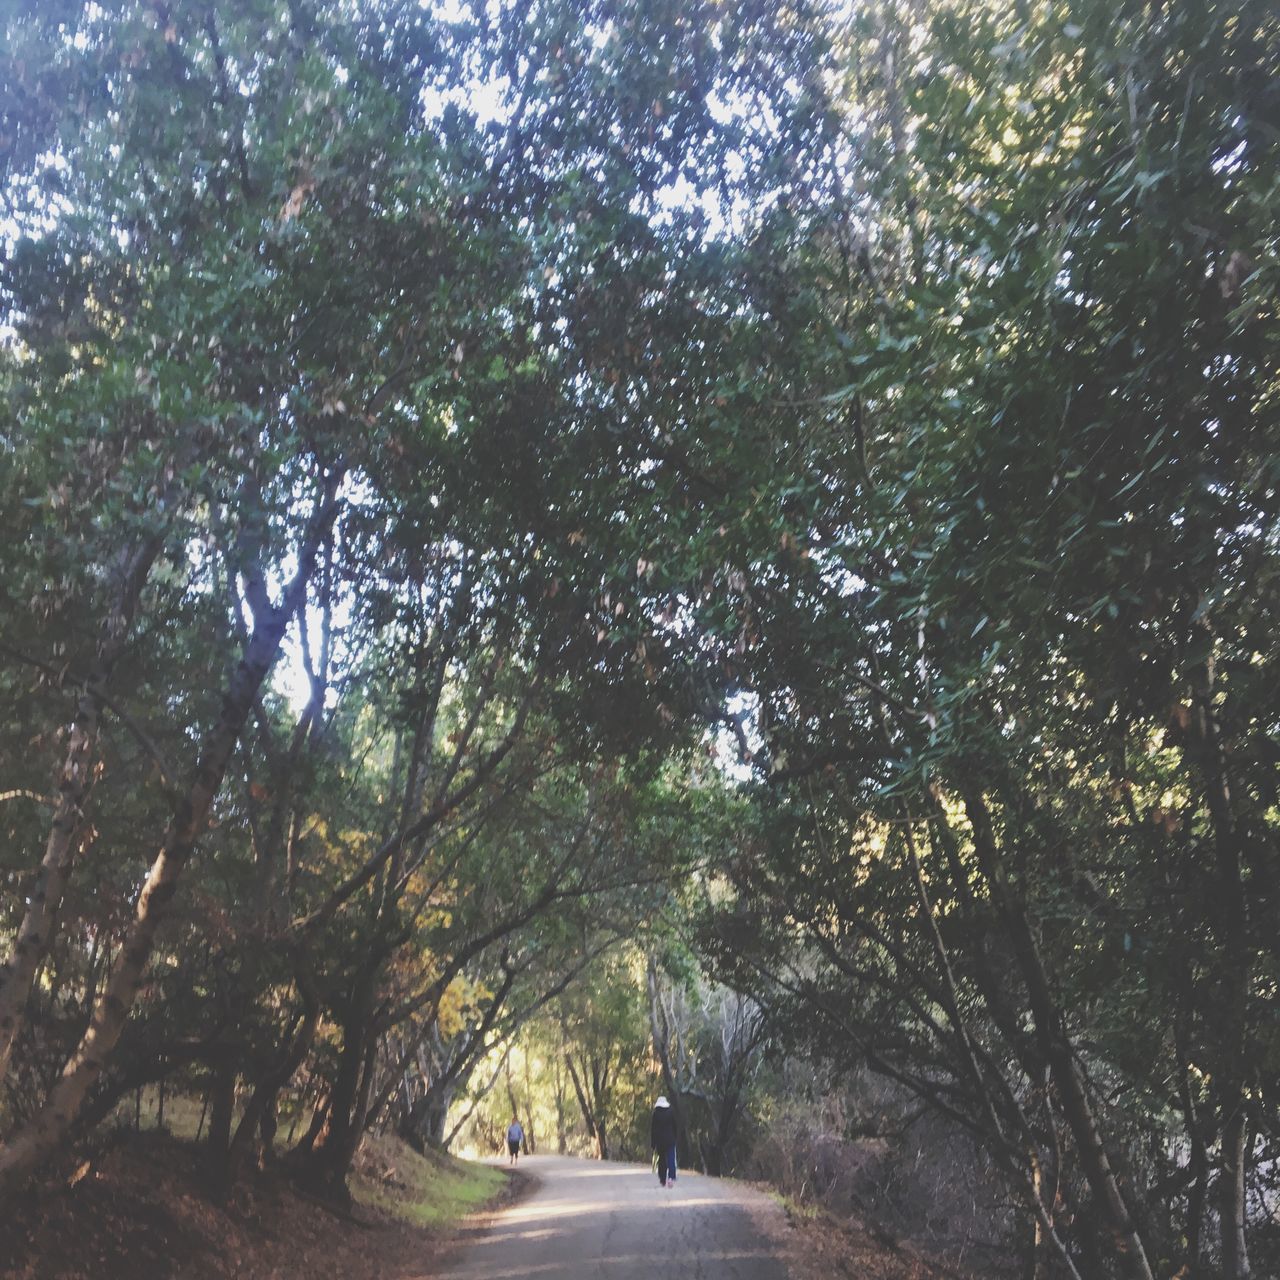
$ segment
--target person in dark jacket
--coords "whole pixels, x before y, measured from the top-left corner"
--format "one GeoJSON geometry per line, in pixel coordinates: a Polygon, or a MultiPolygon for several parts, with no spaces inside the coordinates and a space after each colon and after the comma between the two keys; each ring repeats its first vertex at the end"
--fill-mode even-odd
{"type": "Polygon", "coordinates": [[[651,1144],[656,1153],[659,1182],[662,1187],[674,1186],[676,1179],[676,1146],[677,1138],[675,1114],[665,1096],[659,1096],[656,1102],[651,1119],[651,1144]]]}

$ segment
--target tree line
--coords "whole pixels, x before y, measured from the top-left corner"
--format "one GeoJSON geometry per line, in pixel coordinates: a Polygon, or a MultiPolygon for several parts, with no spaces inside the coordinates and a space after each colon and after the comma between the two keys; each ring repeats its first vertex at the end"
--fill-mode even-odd
{"type": "MultiPolygon", "coordinates": [[[[461,6],[259,0],[228,7],[63,0],[11,10],[0,49],[2,296],[0,851],[0,1196],[72,1150],[140,1084],[180,1077],[208,1096],[210,1175],[224,1186],[244,1162],[274,1159],[281,1106],[307,1117],[287,1157],[301,1179],[339,1196],[362,1132],[392,1122],[422,1142],[450,1140],[464,1087],[498,1047],[559,1024],[564,1088],[609,1151],[612,1044],[584,1005],[622,938],[655,956],[672,936],[751,1013],[738,1032],[850,1080],[869,1068],[975,1144],[1017,1202],[1028,1277],[1263,1275],[1277,1256],[1275,524],[1277,17],[1268,4],[936,1],[860,5],[558,2],[461,6]]],[[[633,975],[622,1011],[674,1098],[697,1097],[676,991],[659,965],[633,975]]],[[[709,1169],[734,1145],[697,1103],[709,1169]]]]}

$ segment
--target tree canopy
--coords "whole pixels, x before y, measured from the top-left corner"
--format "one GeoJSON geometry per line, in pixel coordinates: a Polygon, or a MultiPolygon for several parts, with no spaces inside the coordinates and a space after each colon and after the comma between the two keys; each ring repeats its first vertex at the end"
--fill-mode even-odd
{"type": "Polygon", "coordinates": [[[683,1136],[716,1170],[731,1164],[763,1056],[887,1078],[983,1151],[1019,1207],[1031,1275],[1248,1277],[1277,1260],[1277,962],[1277,224],[1280,28],[1272,5],[878,0],[865,4],[571,0],[430,6],[411,0],[247,0],[234,6],[65,0],[11,6],[0,21],[0,884],[0,1197],[86,1139],[131,1089],[166,1078],[205,1093],[212,1177],[276,1156],[279,1112],[306,1117],[287,1157],[299,1178],[339,1195],[362,1132],[391,1124],[417,1143],[449,1141],[523,1035],[606,1156],[655,1075],[685,1110],[683,1136]]]}

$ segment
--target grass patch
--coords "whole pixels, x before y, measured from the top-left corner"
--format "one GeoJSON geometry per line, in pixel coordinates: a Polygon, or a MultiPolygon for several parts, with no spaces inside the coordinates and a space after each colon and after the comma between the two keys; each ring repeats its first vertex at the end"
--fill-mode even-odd
{"type": "Polygon", "coordinates": [[[811,1202],[801,1200],[794,1196],[770,1187],[764,1187],[765,1194],[782,1208],[789,1217],[802,1221],[816,1221],[822,1214],[819,1206],[811,1202]]]}
{"type": "Polygon", "coordinates": [[[477,1164],[440,1153],[419,1154],[400,1141],[386,1136],[366,1140],[349,1184],[357,1202],[381,1210],[413,1225],[446,1230],[494,1197],[507,1179],[501,1170],[493,1166],[477,1164]]]}
{"type": "Polygon", "coordinates": [[[141,1132],[152,1131],[162,1128],[178,1138],[190,1141],[196,1137],[204,1107],[202,1097],[184,1092],[166,1091],[163,1109],[161,1113],[159,1085],[148,1085],[141,1090],[126,1095],[117,1106],[114,1115],[118,1124],[125,1128],[134,1128],[141,1132]]]}

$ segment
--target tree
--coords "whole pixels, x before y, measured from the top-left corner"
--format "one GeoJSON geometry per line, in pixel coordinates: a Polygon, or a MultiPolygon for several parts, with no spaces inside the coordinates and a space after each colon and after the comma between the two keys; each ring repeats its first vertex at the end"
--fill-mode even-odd
{"type": "Polygon", "coordinates": [[[643,1063],[645,1043],[641,1028],[639,990],[622,964],[615,963],[610,973],[599,975],[591,990],[562,998],[558,1011],[562,1029],[563,1059],[594,1155],[603,1160],[619,1157],[627,1148],[626,1134],[637,1122],[637,1113],[647,1116],[647,1108],[638,1108],[634,1081],[643,1063]]]}
{"type": "Polygon", "coordinates": [[[6,335],[2,383],[13,421],[0,461],[7,538],[3,753],[16,807],[6,872],[22,880],[2,926],[9,958],[0,981],[5,1097],[0,1123],[0,1188],[4,1193],[110,1110],[121,1091],[181,1070],[216,1093],[213,1163],[270,1156],[277,1100],[303,1075],[325,1095],[304,1145],[336,1188],[377,1094],[389,1036],[425,1026],[451,982],[604,868],[563,866],[548,842],[526,897],[504,902],[498,926],[450,929],[441,899],[494,902],[484,827],[590,779],[585,765],[682,738],[710,692],[691,671],[691,646],[619,600],[647,568],[648,537],[616,516],[653,491],[646,440],[658,440],[709,383],[708,345],[740,283],[704,211],[668,198],[679,181],[726,209],[748,189],[795,185],[779,170],[744,171],[743,155],[766,156],[801,93],[793,74],[813,39],[812,15],[660,5],[622,21],[608,4],[514,6],[447,19],[402,0],[352,8],[319,0],[197,13],[123,0],[6,11],[3,214],[17,235],[0,277],[6,335]],[[781,111],[721,117],[712,103],[740,97],[781,111]],[[275,682],[283,654],[306,690],[295,702],[275,682]],[[226,1101],[245,1082],[248,1107],[233,1135],[226,1101]],[[686,672],[668,689],[655,679],[659,656],[686,672]],[[490,108],[467,104],[480,85],[494,89],[490,108]]]}
{"type": "MultiPolygon", "coordinates": [[[[1247,1165],[1267,1122],[1257,1112],[1272,1054],[1259,1028],[1276,956],[1259,922],[1273,882],[1267,696],[1256,683],[1272,659],[1258,627],[1271,605],[1251,587],[1266,575],[1274,520],[1266,411],[1275,380],[1262,353],[1274,332],[1273,292],[1262,262],[1273,216],[1260,164],[1272,149],[1264,67],[1277,32],[1261,8],[1107,9],[1084,2],[1029,11],[976,4],[864,8],[854,23],[847,90],[856,104],[842,170],[847,212],[826,229],[826,334],[792,425],[775,415],[724,491],[752,491],[773,527],[757,534],[726,502],[715,514],[742,547],[709,611],[711,622],[737,618],[739,642],[723,646],[752,704],[767,830],[733,872],[739,894],[716,927],[722,963],[810,1047],[841,1062],[868,1061],[983,1138],[1020,1194],[1036,1234],[1032,1264],[1090,1276],[1205,1269],[1246,1276],[1247,1165]]],[[[792,237],[792,260],[803,264],[814,242],[792,237]]]]}
{"type": "MultiPolygon", "coordinates": [[[[742,993],[707,981],[686,966],[673,966],[669,955],[666,966],[677,971],[666,978],[652,954],[645,969],[651,1039],[661,1071],[664,1090],[675,1109],[686,1164],[696,1149],[703,1170],[717,1177],[729,1171],[736,1136],[750,1104],[750,1085],[761,1064],[768,1035],[767,1024],[754,1000],[742,993]]],[[[688,919],[680,922],[688,929],[688,919]]]]}

